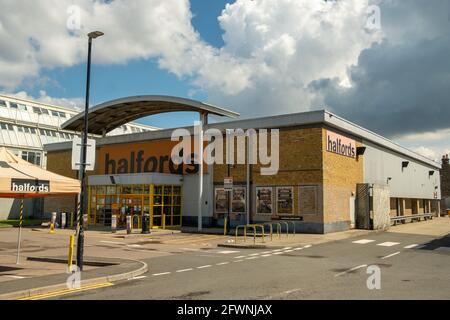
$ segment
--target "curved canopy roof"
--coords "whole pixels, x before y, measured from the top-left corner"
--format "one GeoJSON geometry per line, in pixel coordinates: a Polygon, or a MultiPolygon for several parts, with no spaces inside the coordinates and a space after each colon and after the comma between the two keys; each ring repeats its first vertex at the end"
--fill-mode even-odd
{"type": "MultiPolygon", "coordinates": [[[[89,133],[102,135],[120,126],[140,118],[162,113],[186,111],[191,112],[198,112],[202,114],[208,114],[235,118],[239,116],[238,113],[193,100],[183,98],[166,96],[157,96],[152,95],[148,96],[139,96],[123,98],[103,103],[89,109],[89,133]]],[[[77,131],[82,131],[84,123],[84,111],[64,123],[62,129],[77,131]]]]}

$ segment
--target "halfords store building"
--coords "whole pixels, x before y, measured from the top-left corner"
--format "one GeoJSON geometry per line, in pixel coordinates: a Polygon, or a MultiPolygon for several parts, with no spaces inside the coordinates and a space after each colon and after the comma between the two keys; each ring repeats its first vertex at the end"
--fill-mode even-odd
{"type": "MultiPolygon", "coordinates": [[[[238,120],[207,125],[207,114],[233,117],[237,115],[229,111],[186,99],[156,96],[119,99],[90,109],[90,133],[103,134],[126,122],[157,113],[175,111],[195,111],[200,113],[205,129],[217,128],[225,135],[227,129],[254,129],[258,133],[260,129],[268,129],[269,150],[271,150],[271,129],[279,129],[279,167],[277,173],[272,175],[262,174],[262,170],[270,165],[220,164],[205,165],[203,172],[203,196],[200,204],[203,228],[223,226],[225,216],[229,216],[232,225],[247,224],[247,210],[251,223],[285,220],[295,221],[297,231],[311,233],[327,233],[357,228],[376,229],[388,227],[391,217],[439,212],[440,187],[439,164],[421,156],[361,127],[326,111],[318,111],[245,120],[238,120]],[[228,193],[223,187],[226,177],[233,177],[233,191],[228,193]]],[[[140,227],[142,214],[149,214],[152,228],[165,227],[197,226],[199,214],[199,165],[193,164],[176,165],[171,160],[172,149],[179,143],[171,140],[172,130],[156,131],[97,139],[96,167],[89,177],[88,225],[110,227],[112,215],[116,216],[119,225],[124,225],[127,215],[132,215],[136,227],[140,227]]],[[[76,172],[71,170],[71,142],[46,145],[48,170],[71,177],[76,177],[76,172]]],[[[76,200],[72,198],[48,199],[45,204],[45,211],[74,211],[76,200]]],[[[81,131],[83,114],[64,124],[69,129],[81,131]]],[[[193,133],[194,128],[185,128],[193,133]]]]}

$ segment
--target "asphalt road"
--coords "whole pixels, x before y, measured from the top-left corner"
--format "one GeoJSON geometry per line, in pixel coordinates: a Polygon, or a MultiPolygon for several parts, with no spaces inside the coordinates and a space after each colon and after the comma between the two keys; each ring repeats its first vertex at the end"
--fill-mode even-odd
{"type": "Polygon", "coordinates": [[[62,296],[52,299],[98,299],[102,300],[129,299],[220,299],[228,300],[243,299],[450,299],[450,235],[440,239],[429,236],[394,233],[379,233],[368,236],[311,246],[303,246],[273,250],[261,250],[215,248],[208,250],[201,250],[148,259],[149,272],[141,277],[117,283],[109,287],[62,296]],[[367,273],[369,266],[371,271],[375,265],[380,269],[380,289],[368,289],[367,280],[372,274],[367,273]]]}

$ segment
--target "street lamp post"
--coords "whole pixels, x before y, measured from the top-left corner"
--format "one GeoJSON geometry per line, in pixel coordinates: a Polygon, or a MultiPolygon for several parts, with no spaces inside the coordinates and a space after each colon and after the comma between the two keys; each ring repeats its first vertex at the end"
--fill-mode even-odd
{"type": "Polygon", "coordinates": [[[88,33],[89,42],[88,43],[88,53],[87,72],[86,93],[84,117],[84,127],[82,139],[81,158],[79,172],[79,178],[81,182],[80,207],[80,213],[78,219],[77,254],[77,266],[80,272],[83,270],[84,239],[83,218],[87,211],[87,200],[86,191],[87,187],[86,174],[87,144],[88,140],[88,120],[89,108],[90,86],[91,62],[92,40],[104,35],[105,34],[99,31],[88,33]]]}

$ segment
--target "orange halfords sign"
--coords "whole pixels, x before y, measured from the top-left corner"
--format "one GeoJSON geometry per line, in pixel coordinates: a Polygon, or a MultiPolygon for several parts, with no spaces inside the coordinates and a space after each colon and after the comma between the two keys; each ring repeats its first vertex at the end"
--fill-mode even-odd
{"type": "Polygon", "coordinates": [[[327,139],[326,143],[327,145],[327,151],[330,152],[349,157],[354,158],[356,157],[356,141],[343,136],[330,131],[326,131],[326,135],[327,139]]]}
{"type": "MultiPolygon", "coordinates": [[[[177,165],[172,162],[171,157],[172,149],[179,143],[168,140],[162,140],[160,141],[151,141],[143,143],[109,145],[100,147],[98,153],[98,164],[99,173],[104,174],[121,174],[144,173],[163,173],[178,174],[182,175],[187,174],[195,174],[199,172],[199,165],[194,163],[177,165]]],[[[205,174],[207,171],[207,167],[205,164],[204,168],[205,174]]]]}

